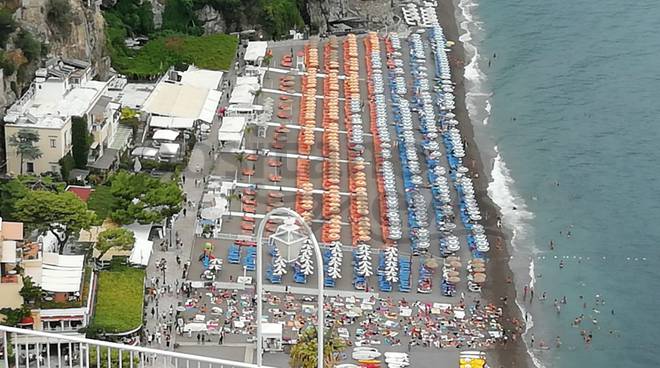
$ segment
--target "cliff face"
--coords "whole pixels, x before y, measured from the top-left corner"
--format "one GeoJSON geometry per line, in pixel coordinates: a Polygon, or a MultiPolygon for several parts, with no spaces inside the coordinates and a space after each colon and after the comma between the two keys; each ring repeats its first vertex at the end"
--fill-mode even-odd
{"type": "MultiPolygon", "coordinates": [[[[18,0],[14,18],[19,28],[30,31],[36,39],[44,43],[47,47],[49,56],[59,56],[79,59],[92,62],[100,76],[104,77],[108,73],[110,66],[110,61],[105,50],[106,41],[104,27],[104,19],[99,8],[100,3],[88,3],[84,0],[68,0],[72,22],[68,32],[61,32],[47,20],[48,0],[18,0]]],[[[20,91],[30,83],[34,72],[40,65],[39,61],[33,61],[25,67],[24,79],[17,78],[17,73],[2,78],[0,86],[0,113],[16,100],[16,91],[20,91]]],[[[12,52],[11,42],[7,48],[7,52],[12,52]]]]}
{"type": "Polygon", "coordinates": [[[108,71],[109,61],[105,51],[106,40],[104,30],[104,19],[99,8],[100,3],[93,1],[89,3],[84,0],[69,0],[72,22],[69,32],[65,33],[61,32],[54,26],[50,24],[47,18],[48,1],[38,0],[21,0],[21,7],[15,12],[15,18],[22,28],[29,30],[40,40],[48,45],[49,53],[54,56],[60,56],[90,61],[94,63],[99,73],[103,74],[108,71]]]}

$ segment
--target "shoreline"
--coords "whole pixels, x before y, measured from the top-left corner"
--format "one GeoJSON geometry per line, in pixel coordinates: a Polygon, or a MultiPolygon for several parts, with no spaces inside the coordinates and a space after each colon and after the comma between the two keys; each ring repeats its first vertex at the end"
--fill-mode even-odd
{"type": "MultiPolygon", "coordinates": [[[[503,309],[503,326],[506,331],[514,331],[512,320],[523,321],[521,310],[516,306],[516,290],[512,271],[509,264],[512,234],[510,230],[497,227],[497,219],[502,217],[500,209],[487,194],[488,185],[491,180],[491,173],[485,169],[493,167],[494,157],[482,157],[476,142],[473,123],[468,114],[466,103],[466,90],[464,81],[465,53],[463,44],[459,39],[459,24],[456,15],[460,10],[452,0],[439,0],[437,8],[438,18],[444,30],[447,39],[454,42],[451,54],[452,79],[455,83],[456,108],[454,112],[458,121],[462,122],[461,131],[467,147],[466,154],[466,164],[473,172],[478,173],[478,177],[473,177],[478,202],[484,215],[484,224],[491,240],[500,239],[502,246],[494,246],[490,253],[489,276],[483,295],[485,299],[494,304],[501,306],[502,302],[500,298],[507,297],[507,305],[503,309]]],[[[509,333],[509,340],[506,344],[488,352],[490,367],[533,367],[532,363],[523,340],[519,334],[514,342],[509,333]]]]}

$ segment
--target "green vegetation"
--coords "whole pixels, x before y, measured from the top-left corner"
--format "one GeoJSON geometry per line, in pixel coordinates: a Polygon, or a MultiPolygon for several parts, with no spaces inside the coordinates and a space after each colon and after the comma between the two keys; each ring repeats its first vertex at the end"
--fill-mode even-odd
{"type": "Polygon", "coordinates": [[[201,35],[202,31],[199,26],[199,22],[196,18],[194,12],[194,5],[193,0],[167,0],[163,15],[163,30],[178,32],[193,35],[201,35]]]}
{"type": "MultiPolygon", "coordinates": [[[[291,368],[312,368],[317,367],[317,331],[316,326],[310,326],[301,332],[297,343],[291,349],[290,359],[289,363],[291,368]]],[[[339,355],[347,346],[343,339],[339,338],[335,332],[331,330],[326,332],[324,339],[324,362],[323,366],[330,367],[334,367],[339,361],[339,355]]]]}
{"type": "Polygon", "coordinates": [[[0,47],[4,48],[11,34],[16,28],[16,24],[13,18],[13,13],[10,9],[4,8],[0,8],[0,47]]]}
{"type": "Polygon", "coordinates": [[[40,138],[39,134],[37,131],[29,129],[21,129],[9,138],[9,145],[15,148],[16,154],[20,156],[20,173],[22,176],[23,172],[24,160],[34,160],[40,158],[42,155],[40,148],[35,144],[39,142],[40,138]]]}
{"type": "Polygon", "coordinates": [[[17,36],[15,42],[15,46],[23,51],[24,56],[31,62],[34,61],[39,60],[43,53],[42,46],[41,42],[35,39],[33,35],[29,32],[25,30],[21,30],[17,36]]]}
{"type": "Polygon", "coordinates": [[[164,73],[172,65],[181,67],[185,65],[194,64],[201,68],[216,70],[226,70],[230,67],[237,48],[238,41],[236,37],[222,34],[206,36],[173,35],[162,37],[149,41],[142,49],[134,51],[119,47],[115,44],[111,48],[113,55],[113,65],[121,73],[136,78],[150,78],[164,73]]]}
{"type": "Polygon", "coordinates": [[[15,221],[16,207],[16,202],[27,194],[28,190],[26,186],[18,179],[12,179],[0,184],[0,216],[7,221],[15,221]]]}
{"type": "Polygon", "coordinates": [[[117,201],[111,191],[110,186],[106,185],[96,186],[89,199],[87,204],[89,209],[96,213],[96,225],[99,225],[106,219],[111,217],[112,209],[117,207],[117,201]]]}
{"type": "Polygon", "coordinates": [[[94,332],[101,332],[116,333],[129,331],[139,327],[142,323],[144,286],[145,270],[115,265],[110,270],[98,272],[98,278],[95,313],[89,329],[94,332]]]}
{"type": "Polygon", "coordinates": [[[86,203],[82,201],[74,194],[70,192],[53,192],[42,190],[30,190],[20,199],[15,204],[16,211],[15,215],[18,220],[27,224],[33,229],[37,229],[44,232],[49,231],[58,239],[58,250],[59,254],[63,253],[65,245],[70,236],[77,233],[82,229],[87,229],[91,226],[95,219],[95,214],[87,209],[86,203]]]}
{"type": "Polygon", "coordinates": [[[130,0],[119,0],[112,8],[105,11],[104,16],[108,22],[111,22],[117,25],[121,25],[127,34],[135,36],[142,35],[150,35],[154,30],[152,7],[150,1],[130,0]],[[107,18],[113,18],[110,20],[107,18]]]}
{"type": "Polygon", "coordinates": [[[103,231],[99,234],[97,242],[95,246],[100,253],[99,258],[100,258],[109,250],[114,247],[117,247],[123,250],[128,250],[132,249],[135,242],[135,238],[133,232],[124,228],[112,228],[103,231]]]}
{"type": "Polygon", "coordinates": [[[180,211],[184,193],[174,180],[162,181],[149,175],[140,173],[132,174],[125,171],[120,171],[111,178],[111,192],[116,201],[110,217],[118,224],[129,224],[137,221],[141,223],[156,223],[180,211]]]}
{"type": "MultiPolygon", "coordinates": [[[[28,308],[24,306],[21,308],[14,309],[8,308],[4,308],[0,309],[0,320],[4,315],[4,319],[0,324],[13,327],[16,327],[21,320],[26,317],[30,316],[31,312],[32,311],[28,308]]],[[[9,344],[10,346],[13,344],[9,344]]]]}
{"type": "Polygon", "coordinates": [[[68,180],[69,175],[70,171],[74,169],[76,165],[75,161],[71,154],[72,153],[68,153],[63,157],[62,157],[58,162],[60,166],[60,171],[63,179],[68,180]]]}
{"type": "Polygon", "coordinates": [[[0,68],[2,68],[4,76],[8,76],[13,74],[16,70],[16,66],[13,62],[13,61],[8,59],[6,53],[4,52],[0,52],[0,68]]]}
{"type": "Polygon", "coordinates": [[[68,0],[49,0],[47,4],[47,19],[50,24],[54,25],[61,35],[65,35],[69,33],[71,29],[71,25],[73,22],[73,17],[72,17],[70,4],[68,0]]]}
{"type": "Polygon", "coordinates": [[[42,289],[33,282],[31,277],[28,276],[23,278],[23,282],[24,284],[22,288],[19,293],[24,300],[24,302],[28,304],[32,304],[36,302],[41,298],[42,294],[42,289]]]}
{"type": "Polygon", "coordinates": [[[86,169],[88,159],[90,146],[92,142],[92,139],[88,130],[86,118],[74,116],[72,119],[72,153],[76,168],[82,169],[86,169]]]}
{"type": "MultiPolygon", "coordinates": [[[[119,368],[119,349],[112,349],[110,354],[111,364],[112,365],[108,366],[108,349],[100,349],[100,359],[97,359],[97,349],[90,349],[89,354],[89,368],[119,368]]],[[[122,367],[139,367],[139,357],[136,353],[133,358],[133,364],[131,364],[130,360],[130,353],[124,352],[122,355],[122,367]]]]}
{"type": "Polygon", "coordinates": [[[261,8],[263,12],[263,25],[266,31],[275,38],[281,38],[286,35],[290,29],[295,28],[300,29],[304,26],[304,22],[297,4],[295,0],[260,0],[261,8]]]}

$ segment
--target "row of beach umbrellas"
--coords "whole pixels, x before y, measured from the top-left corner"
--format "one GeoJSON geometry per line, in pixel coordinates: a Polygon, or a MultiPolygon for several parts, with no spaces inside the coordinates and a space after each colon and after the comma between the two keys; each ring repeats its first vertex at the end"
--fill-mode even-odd
{"type": "Polygon", "coordinates": [[[367,63],[367,72],[369,80],[368,89],[370,105],[371,129],[373,137],[376,160],[377,186],[379,194],[382,238],[393,242],[402,238],[402,222],[399,205],[399,193],[396,182],[391,152],[392,146],[391,135],[389,129],[383,77],[380,44],[377,32],[371,32],[365,40],[367,63]]]}
{"type": "MultiPolygon", "coordinates": [[[[363,152],[359,145],[349,141],[349,190],[351,194],[350,207],[351,231],[353,246],[359,243],[366,246],[371,240],[371,223],[368,205],[366,166],[362,156],[363,152]]],[[[357,37],[353,34],[349,34],[344,40],[343,44],[344,58],[344,87],[345,95],[344,122],[350,138],[357,135],[363,136],[363,130],[360,105],[361,101],[359,82],[359,67],[357,37]]]]}

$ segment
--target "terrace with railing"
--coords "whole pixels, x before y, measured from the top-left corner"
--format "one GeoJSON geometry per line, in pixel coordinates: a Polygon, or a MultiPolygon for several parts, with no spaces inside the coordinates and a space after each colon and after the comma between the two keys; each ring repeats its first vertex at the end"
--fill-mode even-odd
{"type": "MultiPolygon", "coordinates": [[[[141,368],[147,367],[176,368],[259,368],[258,365],[247,363],[181,353],[103,341],[39,331],[29,330],[0,325],[0,353],[2,357],[0,365],[5,368],[51,367],[68,368],[79,367],[83,368],[100,367],[141,368]]],[[[272,368],[264,365],[260,368],[272,368]]]]}

